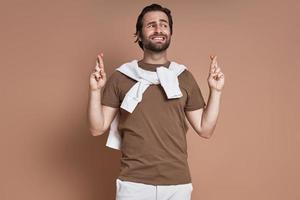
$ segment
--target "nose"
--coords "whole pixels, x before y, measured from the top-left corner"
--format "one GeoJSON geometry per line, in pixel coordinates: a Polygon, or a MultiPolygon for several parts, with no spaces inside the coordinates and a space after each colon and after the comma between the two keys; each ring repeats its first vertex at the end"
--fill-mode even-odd
{"type": "Polygon", "coordinates": [[[161,28],[158,24],[155,28],[155,32],[160,33],[162,33],[161,28]]]}

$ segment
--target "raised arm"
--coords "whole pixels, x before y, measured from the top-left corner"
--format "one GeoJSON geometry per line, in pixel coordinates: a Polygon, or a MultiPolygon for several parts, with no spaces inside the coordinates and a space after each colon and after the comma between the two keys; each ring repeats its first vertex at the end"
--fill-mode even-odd
{"type": "Polygon", "coordinates": [[[216,56],[211,58],[211,63],[208,81],[210,92],[207,104],[208,105],[204,108],[193,111],[186,111],[185,113],[188,120],[191,125],[196,132],[201,136],[207,139],[211,137],[213,133],[216,126],[219,113],[221,98],[221,93],[224,86],[225,79],[224,75],[221,71],[220,67],[217,66],[216,56]]]}
{"type": "Polygon", "coordinates": [[[110,106],[105,106],[101,104],[101,91],[105,84],[107,80],[103,62],[103,55],[101,52],[101,55],[98,55],[95,68],[93,73],[90,76],[89,93],[88,108],[87,113],[88,123],[89,129],[92,135],[95,136],[101,135],[108,129],[118,110],[118,108],[108,107],[110,106]]]}

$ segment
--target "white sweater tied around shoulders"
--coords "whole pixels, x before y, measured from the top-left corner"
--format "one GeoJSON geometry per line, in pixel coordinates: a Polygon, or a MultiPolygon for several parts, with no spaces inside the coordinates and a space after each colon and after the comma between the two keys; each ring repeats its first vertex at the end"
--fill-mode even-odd
{"type": "MultiPolygon", "coordinates": [[[[180,98],[182,95],[179,85],[178,76],[187,68],[183,65],[179,64],[175,62],[170,62],[169,69],[163,66],[157,67],[155,71],[144,70],[138,66],[138,60],[134,60],[120,66],[117,70],[123,74],[137,81],[129,90],[126,94],[122,102],[120,107],[130,113],[132,113],[138,104],[142,99],[143,94],[148,87],[152,84],[160,84],[164,90],[168,99],[180,98]]],[[[110,125],[110,129],[106,144],[108,147],[119,150],[121,149],[121,137],[118,130],[119,118],[119,111],[110,125]]]]}

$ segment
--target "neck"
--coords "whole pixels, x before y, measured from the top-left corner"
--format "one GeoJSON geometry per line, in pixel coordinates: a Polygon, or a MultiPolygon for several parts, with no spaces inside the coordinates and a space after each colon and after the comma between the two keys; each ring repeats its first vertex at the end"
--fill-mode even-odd
{"type": "Polygon", "coordinates": [[[167,55],[167,51],[159,52],[159,53],[147,50],[148,49],[144,49],[144,55],[142,61],[142,62],[152,64],[163,64],[167,62],[168,62],[167,55]]]}

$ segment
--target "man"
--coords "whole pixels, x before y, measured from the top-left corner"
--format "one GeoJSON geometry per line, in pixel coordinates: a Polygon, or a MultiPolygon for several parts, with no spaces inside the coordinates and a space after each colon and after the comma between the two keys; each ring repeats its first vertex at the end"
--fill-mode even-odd
{"type": "MultiPolygon", "coordinates": [[[[186,133],[188,129],[186,118],[199,136],[210,139],[215,128],[218,116],[221,96],[225,78],[217,64],[216,56],[212,57],[208,79],[210,92],[207,105],[203,99],[200,89],[192,74],[187,69],[177,76],[182,95],[180,98],[168,99],[161,84],[152,84],[145,91],[141,100],[132,113],[120,108],[121,103],[128,92],[137,82],[119,71],[114,71],[108,80],[104,71],[103,52],[99,56],[94,72],[90,76],[90,93],[88,111],[88,115],[90,130],[93,136],[102,135],[110,126],[118,111],[120,115],[118,127],[122,140],[122,151],[120,175],[116,181],[117,190],[116,195],[116,200],[190,200],[193,188],[187,159],[186,133]],[[101,97],[102,88],[103,92],[101,97]]],[[[159,5],[153,4],[144,8],[138,18],[136,26],[136,41],[143,50],[144,54],[143,58],[137,62],[139,67],[144,70],[155,72],[162,66],[169,69],[171,64],[167,57],[167,50],[170,43],[173,30],[173,23],[170,10],[159,5]]]]}

